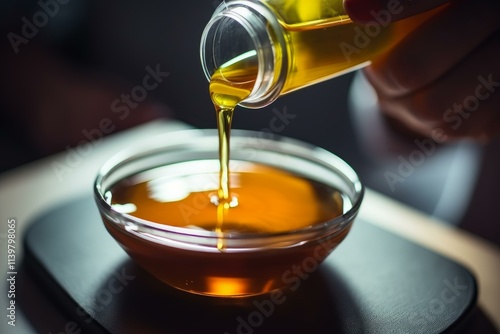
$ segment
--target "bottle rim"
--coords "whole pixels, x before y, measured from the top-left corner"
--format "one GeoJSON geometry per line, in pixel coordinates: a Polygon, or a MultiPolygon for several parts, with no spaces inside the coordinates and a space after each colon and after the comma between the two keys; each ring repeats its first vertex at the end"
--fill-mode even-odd
{"type": "Polygon", "coordinates": [[[261,108],[275,101],[280,94],[286,77],[288,65],[288,58],[286,54],[286,43],[282,28],[278,20],[271,10],[264,3],[245,0],[222,2],[217,8],[203,31],[200,46],[200,55],[202,67],[207,80],[210,80],[212,75],[222,63],[217,63],[215,52],[221,41],[215,37],[228,26],[228,23],[235,23],[243,28],[252,44],[257,56],[258,68],[256,81],[253,89],[249,96],[243,101],[239,105],[249,108],[261,108]],[[277,54],[284,55],[278,59],[277,54]]]}

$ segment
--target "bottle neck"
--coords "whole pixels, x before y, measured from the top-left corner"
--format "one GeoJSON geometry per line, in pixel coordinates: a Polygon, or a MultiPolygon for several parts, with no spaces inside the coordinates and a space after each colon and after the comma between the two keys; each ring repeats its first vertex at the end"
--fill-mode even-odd
{"type": "Polygon", "coordinates": [[[287,74],[288,60],[286,50],[286,43],[283,31],[275,15],[265,4],[256,1],[239,0],[224,2],[217,8],[202,34],[200,49],[201,63],[206,76],[209,81],[215,71],[224,66],[235,64],[243,59],[247,65],[253,62],[256,67],[255,76],[255,83],[251,93],[240,105],[250,108],[261,108],[271,103],[279,96],[287,74]]]}

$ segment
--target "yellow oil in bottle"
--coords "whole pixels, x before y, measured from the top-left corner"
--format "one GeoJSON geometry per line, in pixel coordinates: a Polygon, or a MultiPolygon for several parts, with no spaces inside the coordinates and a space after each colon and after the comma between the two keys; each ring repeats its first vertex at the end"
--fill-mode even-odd
{"type": "MultiPolygon", "coordinates": [[[[402,10],[402,3],[376,12],[372,11],[373,20],[361,25],[353,22],[345,12],[342,0],[270,0],[252,1],[241,0],[226,2],[217,9],[202,35],[201,52],[202,65],[208,78],[213,79],[221,63],[230,63],[235,81],[227,80],[221,84],[246,82],[251,95],[239,101],[243,105],[250,108],[259,108],[271,103],[279,96],[310,85],[324,81],[366,65],[373,60],[383,58],[383,54],[397,44],[407,35],[446,6],[441,6],[433,10],[392,23],[393,16],[402,10]],[[256,89],[251,89],[250,82],[256,83],[256,89]],[[259,71],[252,66],[248,66],[249,62],[258,67],[259,71]]],[[[241,98],[241,90],[233,95],[237,100],[241,98]]],[[[226,102],[230,99],[226,93],[226,102]]]]}
{"type": "Polygon", "coordinates": [[[279,52],[286,52],[290,61],[285,83],[281,91],[282,94],[332,78],[358,68],[379,57],[385,52],[393,47],[412,31],[437,12],[440,8],[390,24],[391,11],[384,9],[374,14],[373,20],[363,25],[353,23],[343,8],[342,1],[332,0],[313,1],[309,0],[266,0],[265,3],[277,13],[278,19],[286,37],[286,49],[277,48],[276,58],[280,59],[286,56],[279,52]]]}

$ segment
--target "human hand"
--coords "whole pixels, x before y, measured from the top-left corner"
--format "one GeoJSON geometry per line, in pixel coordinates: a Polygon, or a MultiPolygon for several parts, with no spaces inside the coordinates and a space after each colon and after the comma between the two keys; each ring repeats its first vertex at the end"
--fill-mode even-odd
{"type": "Polygon", "coordinates": [[[396,46],[365,69],[366,76],[378,94],[380,107],[388,117],[403,125],[407,129],[425,136],[434,136],[437,132],[449,139],[469,137],[484,141],[500,134],[500,21],[497,17],[500,13],[500,1],[492,0],[399,0],[343,0],[346,11],[355,22],[365,23],[373,20],[373,14],[396,2],[402,7],[401,12],[391,17],[392,22],[421,13],[444,4],[443,8],[415,30],[396,46]]]}

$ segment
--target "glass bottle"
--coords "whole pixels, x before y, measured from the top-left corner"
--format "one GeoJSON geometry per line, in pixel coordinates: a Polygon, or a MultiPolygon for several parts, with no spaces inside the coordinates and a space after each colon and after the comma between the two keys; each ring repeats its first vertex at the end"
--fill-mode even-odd
{"type": "Polygon", "coordinates": [[[423,14],[389,24],[390,17],[403,9],[398,0],[389,1],[389,7],[373,13],[373,20],[363,25],[354,24],[344,9],[342,0],[234,0],[222,2],[217,8],[202,34],[200,53],[203,70],[208,79],[218,70],[225,67],[228,79],[238,84],[250,82],[253,87],[249,96],[239,104],[249,108],[259,108],[269,104],[282,95],[307,86],[324,81],[369,64],[371,59],[378,57],[397,43],[430,15],[423,14]]]}

